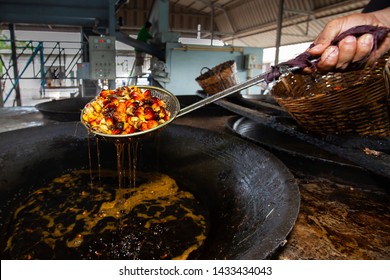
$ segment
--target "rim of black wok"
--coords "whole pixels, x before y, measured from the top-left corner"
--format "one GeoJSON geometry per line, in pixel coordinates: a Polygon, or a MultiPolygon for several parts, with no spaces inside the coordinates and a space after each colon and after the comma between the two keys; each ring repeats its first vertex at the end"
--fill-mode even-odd
{"type": "Polygon", "coordinates": [[[146,90],[150,90],[153,97],[157,97],[164,101],[167,105],[167,109],[170,113],[170,119],[159,125],[153,128],[147,130],[134,132],[129,134],[106,134],[93,130],[83,119],[84,110],[92,101],[96,100],[96,97],[92,99],[86,104],[82,110],[80,115],[80,119],[81,123],[85,126],[88,131],[93,134],[99,136],[109,139],[122,139],[131,138],[148,134],[160,129],[173,121],[180,110],[180,103],[176,96],[172,93],[165,89],[159,87],[143,85],[136,85],[137,88],[146,90]]]}

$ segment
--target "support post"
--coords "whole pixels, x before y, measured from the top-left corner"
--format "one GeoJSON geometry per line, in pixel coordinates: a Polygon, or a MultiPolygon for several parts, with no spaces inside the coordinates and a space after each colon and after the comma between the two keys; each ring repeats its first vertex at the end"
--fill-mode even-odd
{"type": "Polygon", "coordinates": [[[14,26],[13,24],[9,24],[10,37],[11,43],[11,57],[13,65],[13,70],[14,78],[16,83],[15,88],[15,99],[17,107],[22,105],[21,100],[20,90],[19,81],[17,80],[19,75],[18,68],[17,60],[16,47],[16,43],[14,26]]]}
{"type": "Polygon", "coordinates": [[[210,43],[211,41],[211,46],[213,46],[214,36],[214,28],[215,12],[215,7],[213,3],[211,3],[211,10],[212,8],[211,17],[211,39],[210,43]]]}
{"type": "MultiPolygon", "coordinates": [[[[108,9],[109,13],[108,17],[109,23],[109,36],[115,36],[116,34],[116,29],[115,6],[116,0],[110,0],[108,3],[109,7],[108,9]]],[[[116,85],[116,84],[115,80],[108,80],[109,86],[110,89],[115,89],[116,85]]],[[[116,66],[116,61],[115,64],[116,66]]]]}
{"type": "Polygon", "coordinates": [[[39,50],[40,57],[40,61],[41,83],[41,94],[44,98],[45,97],[46,79],[46,74],[44,64],[44,52],[43,43],[41,42],[39,42],[40,47],[39,50]]]}
{"type": "Polygon", "coordinates": [[[279,5],[277,26],[277,30],[275,50],[275,61],[274,63],[275,65],[279,63],[279,50],[281,43],[282,26],[283,18],[284,4],[284,0],[279,0],[279,5]]]}
{"type": "Polygon", "coordinates": [[[2,73],[0,73],[0,108],[4,107],[3,93],[2,88],[2,73]]]}

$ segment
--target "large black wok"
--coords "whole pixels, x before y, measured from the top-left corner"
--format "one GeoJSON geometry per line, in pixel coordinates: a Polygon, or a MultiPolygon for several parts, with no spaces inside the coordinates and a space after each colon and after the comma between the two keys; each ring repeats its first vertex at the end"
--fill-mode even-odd
{"type": "MultiPolygon", "coordinates": [[[[219,134],[205,130],[179,125],[171,125],[151,138],[144,139],[140,144],[139,169],[146,171],[158,171],[167,174],[192,193],[207,207],[210,214],[210,232],[200,259],[263,259],[271,257],[273,252],[284,243],[297,218],[300,201],[299,190],[292,175],[284,165],[270,153],[252,144],[233,136],[219,134]]],[[[88,167],[88,144],[86,131],[80,123],[69,122],[2,133],[0,139],[0,187],[1,223],[2,229],[9,215],[31,188],[45,181],[49,181],[69,169],[88,167]]],[[[114,143],[99,141],[102,164],[116,167],[114,143]]],[[[92,151],[96,142],[91,135],[92,151]]]]}
{"type": "Polygon", "coordinates": [[[69,98],[56,100],[40,103],[35,106],[46,118],[57,121],[77,121],[80,119],[80,115],[81,111],[84,107],[93,97],[75,97],[73,98],[69,98]]]}

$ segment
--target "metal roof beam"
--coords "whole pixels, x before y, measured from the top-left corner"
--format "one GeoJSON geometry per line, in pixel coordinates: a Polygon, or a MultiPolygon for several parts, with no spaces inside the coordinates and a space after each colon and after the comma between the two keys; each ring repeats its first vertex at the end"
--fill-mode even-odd
{"type": "Polygon", "coordinates": [[[104,0],[106,1],[95,1],[95,5],[87,6],[85,2],[80,1],[79,5],[71,5],[75,1],[70,1],[65,4],[59,3],[53,4],[53,1],[44,1],[40,2],[34,1],[24,1],[4,2],[0,4],[0,22],[19,23],[44,24],[53,24],[94,26],[97,20],[101,23],[107,24],[109,17],[109,5],[110,1],[104,0]]]}

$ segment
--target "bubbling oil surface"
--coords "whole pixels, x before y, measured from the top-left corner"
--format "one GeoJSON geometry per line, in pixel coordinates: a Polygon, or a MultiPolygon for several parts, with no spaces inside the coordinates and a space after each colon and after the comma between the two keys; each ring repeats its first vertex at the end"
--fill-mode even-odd
{"type": "Polygon", "coordinates": [[[164,174],[153,172],[137,172],[135,187],[118,187],[116,170],[102,170],[76,170],[60,176],[47,185],[34,191],[12,215],[6,235],[6,244],[3,253],[3,258],[22,259],[180,259],[195,258],[199,255],[207,235],[208,228],[205,210],[192,194],[180,189],[174,179],[164,174]]]}

